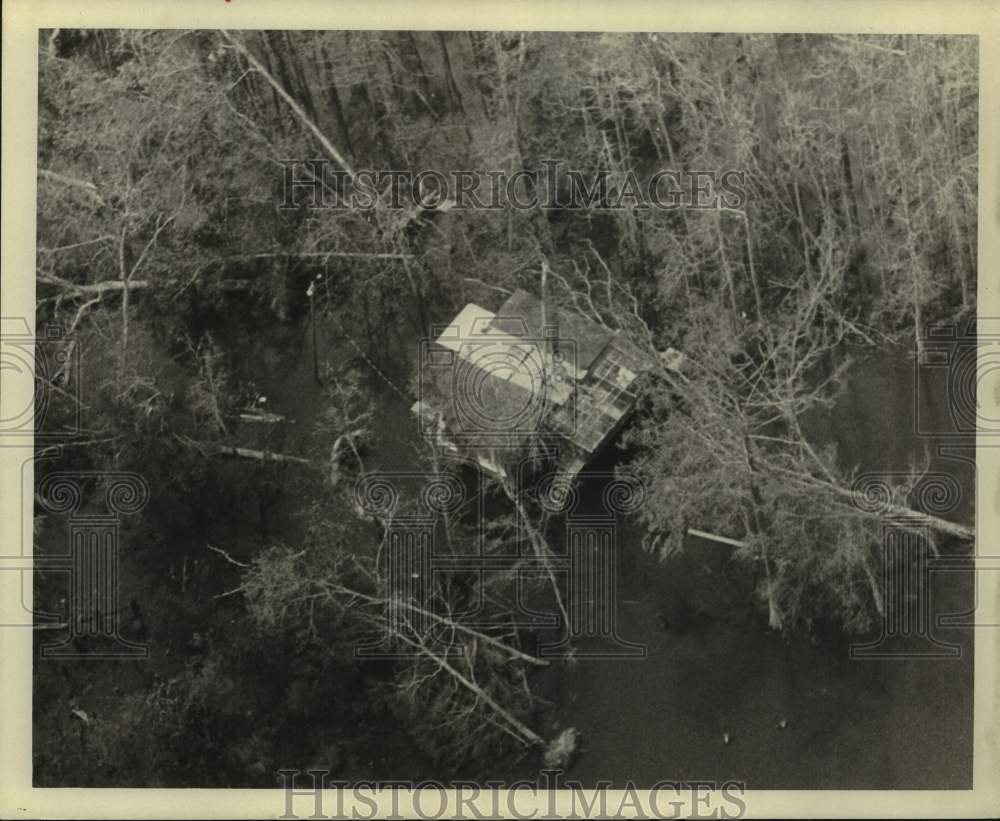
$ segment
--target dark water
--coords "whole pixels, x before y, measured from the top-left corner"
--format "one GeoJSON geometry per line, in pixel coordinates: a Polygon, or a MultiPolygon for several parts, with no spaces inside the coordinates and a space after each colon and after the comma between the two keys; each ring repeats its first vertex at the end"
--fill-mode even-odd
{"type": "MultiPolygon", "coordinates": [[[[764,616],[750,606],[750,581],[730,563],[728,549],[703,540],[690,540],[683,554],[660,565],[639,552],[640,532],[621,533],[623,569],[619,613],[620,637],[647,644],[648,657],[632,661],[582,660],[552,673],[539,685],[544,695],[559,705],[549,717],[555,727],[573,726],[584,735],[585,750],[568,775],[588,783],[603,780],[650,785],[661,779],[737,779],[756,789],[857,788],[970,788],[972,768],[973,648],[971,630],[938,630],[939,638],[962,645],[961,659],[851,660],[849,638],[832,629],[783,637],[768,630],[764,616]]],[[[846,390],[832,414],[812,422],[817,432],[834,438],[842,462],[866,470],[907,471],[924,450],[924,440],[914,434],[916,413],[947,430],[947,404],[917,392],[912,359],[901,348],[857,362],[846,390]]],[[[964,610],[972,598],[970,577],[949,573],[934,584],[935,606],[950,612],[964,610]]],[[[930,469],[948,472],[960,482],[964,497],[953,518],[972,521],[974,466],[960,460],[935,457],[930,469]]],[[[927,382],[921,389],[943,398],[943,385],[927,382]]]]}
{"type": "Polygon", "coordinates": [[[630,779],[647,786],[661,779],[738,779],[757,789],[834,788],[958,788],[971,786],[972,718],[972,642],[968,636],[946,636],[964,645],[962,660],[852,661],[847,640],[834,634],[814,640],[803,635],[784,637],[768,631],[764,619],[746,611],[747,590],[725,578],[727,559],[702,542],[662,568],[639,563],[623,581],[619,625],[622,638],[647,644],[648,657],[629,661],[587,660],[556,672],[542,692],[557,703],[560,725],[576,727],[583,735],[586,749],[569,774],[586,782],[630,779]],[[657,615],[664,602],[694,597],[703,605],[715,598],[715,605],[688,624],[665,629],[657,615]]]}
{"type": "MultiPolygon", "coordinates": [[[[649,786],[662,779],[737,779],[752,788],[959,788],[972,786],[972,635],[954,628],[941,637],[963,646],[960,660],[850,660],[849,638],[830,628],[784,636],[768,631],[765,618],[753,600],[753,578],[730,561],[730,549],[693,538],[682,555],[659,564],[640,549],[642,532],[628,521],[620,531],[619,633],[624,639],[646,645],[647,657],[634,660],[581,660],[554,666],[533,679],[534,690],[550,706],[540,709],[535,726],[548,737],[571,725],[583,735],[583,751],[566,775],[589,784],[603,779],[649,786]]],[[[869,469],[907,471],[924,452],[924,441],[913,434],[916,416],[945,424],[947,405],[917,394],[912,361],[902,348],[856,363],[851,381],[833,413],[811,421],[820,438],[833,437],[843,463],[869,469]]],[[[324,402],[313,377],[309,335],[304,333],[294,355],[284,341],[259,340],[245,350],[245,364],[269,399],[269,409],[296,419],[279,445],[287,453],[308,453],[313,446],[309,430],[324,402]]],[[[416,428],[406,400],[371,372],[380,395],[376,437],[368,456],[370,469],[404,469],[416,465],[416,428]]],[[[947,471],[960,481],[964,496],[954,519],[972,520],[973,465],[935,456],[931,469],[947,471]]],[[[971,599],[970,578],[949,573],[935,589],[936,601],[953,612],[971,599]]],[[[395,768],[421,766],[412,758],[399,763],[388,750],[375,756],[371,775],[416,776],[395,768]]],[[[528,755],[518,763],[498,762],[493,777],[534,775],[538,763],[528,755]]],[[[339,334],[320,332],[320,355],[335,361],[348,353],[339,334]]],[[[284,516],[276,526],[288,540],[294,537],[294,516],[284,516]]],[[[388,373],[405,394],[405,374],[388,373]]],[[[294,510],[294,498],[278,508],[294,510]]],[[[614,451],[602,458],[613,467],[614,451]]]]}

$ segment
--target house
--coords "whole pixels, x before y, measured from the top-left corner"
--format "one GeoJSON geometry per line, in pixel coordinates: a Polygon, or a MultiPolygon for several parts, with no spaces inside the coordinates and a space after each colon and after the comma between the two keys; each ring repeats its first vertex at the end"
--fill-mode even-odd
{"type": "Polygon", "coordinates": [[[578,313],[546,304],[523,290],[516,291],[494,312],[475,304],[467,304],[448,326],[441,328],[436,339],[422,344],[418,382],[419,399],[412,407],[425,434],[452,453],[474,460],[498,478],[507,479],[513,466],[526,456],[539,457],[574,476],[617,431],[636,402],[639,379],[651,366],[649,358],[622,335],[578,313]]]}

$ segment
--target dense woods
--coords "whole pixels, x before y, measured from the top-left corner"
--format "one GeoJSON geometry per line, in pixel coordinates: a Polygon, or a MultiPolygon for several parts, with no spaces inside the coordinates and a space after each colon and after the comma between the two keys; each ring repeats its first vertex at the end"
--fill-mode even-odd
{"type": "MultiPolygon", "coordinates": [[[[382,566],[389,524],[423,503],[418,492],[358,499],[358,482],[380,469],[421,471],[441,481],[440,536],[457,556],[476,538],[476,527],[448,499],[460,472],[411,419],[419,341],[469,302],[489,305],[518,288],[623,334],[658,364],[668,347],[684,353],[684,371],[658,366],[648,377],[615,459],[648,487],[643,548],[671,563],[693,526],[742,542],[733,555],[761,610],[760,630],[797,631],[820,620],[853,634],[871,629],[883,611],[878,515],[851,502],[858,469],[817,433],[857,360],[896,343],[918,352],[931,324],[974,317],[977,285],[977,45],[974,38],[907,36],[350,31],[53,31],[39,37],[37,324],[60,330],[59,345],[81,368],[48,370],[41,433],[81,426],[59,448],[39,437],[35,484],[56,470],[134,471],[151,487],[150,503],[122,530],[122,630],[151,643],[148,661],[38,662],[35,669],[35,782],[87,786],[274,786],[278,768],[320,766],[344,776],[486,775],[501,761],[568,763],[553,742],[565,728],[545,726],[532,676],[559,661],[536,657],[532,630],[482,626],[484,613],[503,621],[515,573],[467,574],[433,588],[430,610],[398,600],[382,566]],[[361,169],[535,171],[549,159],[588,178],[606,172],[614,189],[631,173],[645,182],[660,169],[742,174],[743,207],[465,209],[407,204],[366,209],[287,207],[287,164],[309,158],[352,176],[361,169]],[[353,648],[381,634],[388,605],[402,608],[397,630],[387,637],[400,659],[355,659],[353,648]]],[[[483,479],[496,505],[484,535],[491,551],[526,537],[539,561],[553,554],[554,515],[520,490],[483,479]]],[[[60,521],[36,504],[36,552],[57,552],[65,539],[60,521]]],[[[564,606],[559,579],[542,572],[531,594],[555,612],[564,606]]],[[[35,599],[58,612],[62,579],[42,572],[35,599]]],[[[970,538],[971,527],[939,516],[931,524],[940,542],[970,538]]],[[[911,480],[894,489],[897,510],[919,508],[911,480]]]]}

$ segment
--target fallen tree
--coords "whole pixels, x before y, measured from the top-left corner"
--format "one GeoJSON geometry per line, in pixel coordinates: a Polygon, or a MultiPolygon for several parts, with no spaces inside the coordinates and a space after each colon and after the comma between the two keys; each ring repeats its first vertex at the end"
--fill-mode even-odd
{"type": "Polygon", "coordinates": [[[268,451],[222,444],[201,442],[179,434],[175,434],[175,439],[187,447],[192,448],[207,456],[212,455],[232,457],[261,462],[268,462],[300,465],[320,470],[320,465],[307,458],[268,451]]]}

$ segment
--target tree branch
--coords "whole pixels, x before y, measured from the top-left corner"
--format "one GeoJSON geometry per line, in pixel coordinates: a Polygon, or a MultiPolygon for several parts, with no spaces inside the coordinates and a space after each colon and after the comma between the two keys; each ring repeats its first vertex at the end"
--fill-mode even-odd
{"type": "Polygon", "coordinates": [[[267,70],[250,52],[243,43],[234,37],[226,30],[220,30],[221,36],[237,50],[289,106],[301,122],[315,136],[326,151],[352,179],[355,175],[353,168],[295,100],[267,70]]]}

